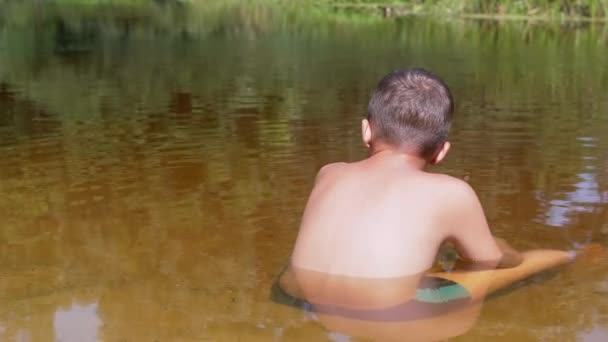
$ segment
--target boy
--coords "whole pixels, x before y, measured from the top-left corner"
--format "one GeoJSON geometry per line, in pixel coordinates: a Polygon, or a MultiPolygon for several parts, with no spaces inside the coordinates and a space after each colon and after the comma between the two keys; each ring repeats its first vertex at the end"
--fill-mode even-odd
{"type": "Polygon", "coordinates": [[[380,81],[369,103],[367,118],[362,121],[362,139],[369,152],[369,158],[358,162],[329,164],[320,170],[305,210],[289,268],[281,277],[280,284],[284,291],[309,302],[343,306],[360,307],[391,305],[397,301],[413,298],[425,274],[433,265],[439,249],[443,242],[452,241],[462,259],[487,268],[518,266],[522,261],[522,255],[511,248],[504,242],[493,237],[476,194],[466,182],[446,175],[429,173],[424,170],[428,165],[436,165],[444,159],[450,148],[447,138],[452,119],[453,103],[449,89],[438,77],[422,69],[402,69],[390,73],[380,81]]]}
{"type": "Polygon", "coordinates": [[[438,77],[423,69],[402,69],[389,74],[380,81],[369,103],[367,118],[362,121],[362,139],[369,152],[369,158],[352,164],[340,163],[327,165],[320,170],[305,210],[291,262],[293,266],[314,271],[350,276],[372,278],[399,277],[421,273],[431,268],[440,245],[447,240],[453,241],[462,258],[490,266],[509,267],[518,265],[522,259],[519,253],[493,238],[476,194],[466,182],[449,176],[424,172],[425,166],[439,164],[451,149],[447,137],[452,118],[453,102],[449,89],[438,77]]]}

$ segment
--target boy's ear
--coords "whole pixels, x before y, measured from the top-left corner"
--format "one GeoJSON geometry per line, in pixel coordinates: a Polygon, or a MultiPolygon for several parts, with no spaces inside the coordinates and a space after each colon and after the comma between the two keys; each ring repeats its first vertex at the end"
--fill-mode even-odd
{"type": "Polygon", "coordinates": [[[444,142],[435,156],[430,162],[430,164],[435,165],[439,164],[445,157],[449,151],[451,146],[450,142],[446,141],[447,142],[444,142]]]}
{"type": "Polygon", "coordinates": [[[367,148],[370,148],[371,144],[372,136],[370,124],[368,120],[363,118],[362,123],[361,132],[362,136],[362,140],[364,144],[367,148]]]}

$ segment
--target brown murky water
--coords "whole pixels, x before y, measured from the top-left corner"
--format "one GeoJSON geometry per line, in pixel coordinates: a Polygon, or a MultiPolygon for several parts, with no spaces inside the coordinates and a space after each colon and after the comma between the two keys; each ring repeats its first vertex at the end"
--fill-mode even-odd
{"type": "MultiPolygon", "coordinates": [[[[207,31],[175,35],[145,24],[126,33],[108,26],[50,31],[3,23],[0,40],[0,341],[317,341],[346,339],[328,331],[306,313],[270,301],[269,287],[289,256],[303,206],[316,171],[324,163],[363,157],[357,130],[370,92],[381,75],[399,66],[420,65],[443,75],[456,95],[457,111],[452,138],[454,148],[441,171],[468,178],[479,193],[494,231],[522,249],[547,247],[568,248],[587,242],[608,245],[608,48],[606,28],[531,27],[520,24],[366,20],[325,17],[266,20],[273,12],[235,13],[207,31]]],[[[608,340],[608,256],[602,250],[558,272],[487,301],[475,327],[457,341],[603,341],[608,340]]],[[[58,20],[43,24],[57,28],[58,20]]]]}

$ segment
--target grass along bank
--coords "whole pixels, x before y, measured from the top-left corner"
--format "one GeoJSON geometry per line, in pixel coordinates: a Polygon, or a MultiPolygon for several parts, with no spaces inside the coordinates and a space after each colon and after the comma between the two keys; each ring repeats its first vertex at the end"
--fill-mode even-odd
{"type": "MultiPolygon", "coordinates": [[[[565,21],[605,21],[608,17],[608,0],[304,0],[300,1],[280,0],[208,0],[204,1],[192,0],[47,0],[45,4],[52,3],[65,6],[70,5],[78,7],[86,6],[92,9],[110,6],[128,7],[135,11],[152,6],[166,8],[166,7],[181,6],[200,11],[213,11],[222,8],[243,5],[277,5],[287,8],[304,8],[308,10],[312,8],[330,15],[338,13],[364,13],[389,16],[418,15],[428,15],[442,17],[465,17],[489,19],[531,19],[565,21]]],[[[39,1],[30,1],[0,0],[0,6],[28,3],[40,5],[39,1]]]]}
{"type": "Polygon", "coordinates": [[[389,16],[412,15],[454,16],[486,19],[551,20],[605,21],[608,15],[608,0],[478,0],[390,0],[386,1],[370,0],[327,0],[322,1],[336,8],[372,12],[389,16]]]}

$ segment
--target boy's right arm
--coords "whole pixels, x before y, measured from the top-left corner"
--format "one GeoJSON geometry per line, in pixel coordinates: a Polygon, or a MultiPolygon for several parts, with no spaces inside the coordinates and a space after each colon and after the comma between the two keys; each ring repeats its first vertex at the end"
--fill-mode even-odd
{"type": "Polygon", "coordinates": [[[482,264],[485,266],[503,268],[515,267],[521,263],[523,259],[521,254],[508,245],[504,240],[494,237],[491,232],[486,219],[483,209],[479,200],[473,189],[466,183],[458,180],[452,188],[450,208],[450,216],[448,237],[455,245],[462,259],[478,264],[482,264]]]}
{"type": "Polygon", "coordinates": [[[503,268],[507,268],[514,267],[520,265],[523,261],[523,255],[508,244],[505,240],[501,238],[495,237],[495,241],[502,254],[502,257],[499,263],[498,267],[503,268]]]}

